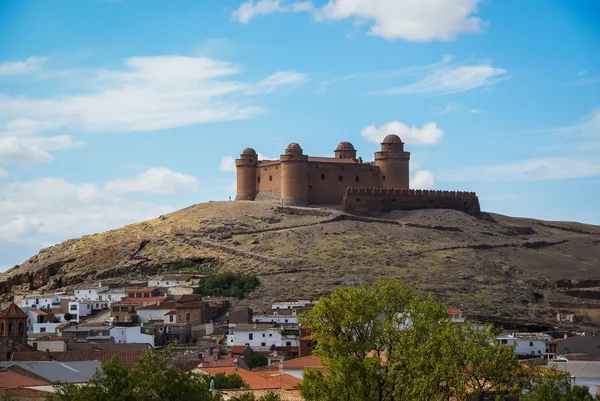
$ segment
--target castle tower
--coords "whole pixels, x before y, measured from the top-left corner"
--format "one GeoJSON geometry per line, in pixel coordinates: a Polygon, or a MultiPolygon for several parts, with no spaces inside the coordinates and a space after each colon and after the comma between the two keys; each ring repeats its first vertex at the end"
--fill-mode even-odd
{"type": "Polygon", "coordinates": [[[281,172],[281,200],[284,205],[293,205],[300,206],[307,205],[308,201],[307,191],[308,181],[308,156],[303,155],[303,151],[297,143],[290,143],[285,150],[284,154],[280,156],[281,172]]]}
{"type": "Polygon", "coordinates": [[[9,360],[9,354],[21,346],[27,346],[27,314],[14,303],[11,302],[9,306],[0,313],[0,337],[1,351],[0,360],[9,360]]]}
{"type": "Polygon", "coordinates": [[[381,144],[381,151],[375,153],[375,165],[379,167],[381,172],[381,187],[386,188],[394,188],[409,189],[409,167],[410,153],[404,151],[404,144],[398,135],[391,134],[386,136],[381,144]]]}
{"type": "Polygon", "coordinates": [[[353,145],[349,142],[341,142],[337,147],[334,152],[335,156],[335,158],[340,159],[338,158],[345,159],[352,159],[356,160],[356,151],[353,145]]]}
{"type": "Polygon", "coordinates": [[[254,149],[250,148],[245,148],[241,154],[239,159],[235,159],[237,178],[237,192],[235,200],[254,200],[256,196],[256,168],[258,164],[258,156],[254,149]]]}

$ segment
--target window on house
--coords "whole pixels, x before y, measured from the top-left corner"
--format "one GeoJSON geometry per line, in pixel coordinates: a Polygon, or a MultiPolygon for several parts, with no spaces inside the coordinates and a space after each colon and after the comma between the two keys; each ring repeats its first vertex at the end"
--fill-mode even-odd
{"type": "Polygon", "coordinates": [[[71,311],[73,311],[77,310],[77,305],[71,305],[70,308],[71,311]]]}
{"type": "Polygon", "coordinates": [[[264,342],[262,342],[261,345],[261,346],[265,347],[263,346],[266,346],[266,343],[264,342]]]}
{"type": "Polygon", "coordinates": [[[45,327],[41,327],[40,330],[41,333],[45,333],[46,332],[46,328],[45,327]]]}
{"type": "Polygon", "coordinates": [[[534,346],[533,342],[530,342],[529,344],[530,346],[534,346]]]}
{"type": "Polygon", "coordinates": [[[321,179],[324,180],[325,178],[325,174],[321,174],[321,179]]]}
{"type": "Polygon", "coordinates": [[[507,340],[506,339],[502,339],[501,342],[501,344],[507,344],[507,340]]]}
{"type": "Polygon", "coordinates": [[[285,319],[285,323],[288,323],[288,319],[285,319]]]}
{"type": "Polygon", "coordinates": [[[292,346],[291,341],[287,341],[286,344],[286,346],[291,346],[291,344],[292,346]]]}
{"type": "Polygon", "coordinates": [[[265,333],[262,333],[262,337],[265,337],[266,336],[265,333]]]}
{"type": "Polygon", "coordinates": [[[541,354],[541,350],[538,350],[538,354],[541,354]]]}
{"type": "Polygon", "coordinates": [[[191,318],[190,312],[186,312],[186,322],[188,322],[192,319],[191,318]]]}
{"type": "Polygon", "coordinates": [[[260,177],[257,177],[257,182],[260,183],[260,177]]]}
{"type": "Polygon", "coordinates": [[[343,181],[343,176],[342,175],[338,175],[338,179],[339,181],[343,181]]]}
{"type": "Polygon", "coordinates": [[[272,337],[272,333],[269,333],[269,337],[272,337]]]}
{"type": "Polygon", "coordinates": [[[249,333],[249,340],[253,340],[253,333],[249,333]]]}
{"type": "Polygon", "coordinates": [[[312,341],[308,340],[310,341],[307,341],[306,346],[309,348],[313,347],[312,346],[312,341]]]}
{"type": "Polygon", "coordinates": [[[359,176],[356,176],[355,178],[355,182],[359,182],[360,179],[359,176]]]}
{"type": "Polygon", "coordinates": [[[169,316],[169,321],[172,322],[174,321],[174,316],[172,315],[169,316]]]}

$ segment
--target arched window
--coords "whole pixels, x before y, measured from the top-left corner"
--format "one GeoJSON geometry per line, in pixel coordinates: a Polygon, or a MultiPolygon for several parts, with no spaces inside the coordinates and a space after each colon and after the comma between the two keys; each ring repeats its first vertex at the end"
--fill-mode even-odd
{"type": "Polygon", "coordinates": [[[22,336],[24,333],[24,327],[23,323],[19,323],[19,336],[22,336]]]}
{"type": "Polygon", "coordinates": [[[8,335],[10,336],[14,335],[14,327],[13,323],[10,323],[9,326],[9,331],[8,335]]]}

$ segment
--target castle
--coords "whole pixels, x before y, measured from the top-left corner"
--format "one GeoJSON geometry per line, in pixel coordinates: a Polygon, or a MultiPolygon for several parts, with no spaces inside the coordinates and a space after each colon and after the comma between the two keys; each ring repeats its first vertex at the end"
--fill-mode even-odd
{"type": "Polygon", "coordinates": [[[381,144],[381,150],[374,153],[374,162],[363,162],[350,142],[341,142],[334,151],[334,157],[316,157],[305,155],[301,147],[296,143],[290,143],[278,160],[259,160],[256,151],[251,148],[244,149],[236,161],[237,179],[237,191],[236,200],[275,200],[289,206],[324,205],[341,205],[344,210],[358,212],[383,212],[395,209],[447,208],[460,210],[473,214],[480,213],[478,197],[472,192],[409,190],[409,167],[410,153],[404,150],[404,144],[397,135],[391,134],[386,136],[381,144]]]}

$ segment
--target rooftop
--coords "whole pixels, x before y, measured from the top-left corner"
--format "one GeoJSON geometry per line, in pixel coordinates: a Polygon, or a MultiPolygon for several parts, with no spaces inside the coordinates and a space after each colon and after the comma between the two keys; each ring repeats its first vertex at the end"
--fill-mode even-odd
{"type": "Polygon", "coordinates": [[[569,361],[567,362],[550,362],[549,367],[553,367],[561,371],[565,371],[577,379],[593,379],[600,380],[600,363],[596,362],[582,361],[569,361]]]}
{"type": "Polygon", "coordinates": [[[11,303],[6,309],[1,312],[0,313],[0,318],[27,318],[27,314],[14,303],[11,303]]]}
{"type": "Polygon", "coordinates": [[[234,374],[239,374],[248,385],[250,389],[276,389],[280,388],[289,389],[294,389],[301,380],[284,373],[280,381],[279,373],[273,375],[266,372],[262,372],[250,371],[233,366],[224,366],[222,367],[211,367],[205,368],[203,367],[194,369],[192,372],[209,374],[214,375],[214,374],[223,373],[227,375],[234,374]]]}
{"type": "Polygon", "coordinates": [[[155,288],[145,287],[141,287],[143,288],[128,288],[127,291],[129,293],[142,293],[155,291],[155,288]]]}
{"type": "Polygon", "coordinates": [[[263,369],[273,370],[274,369],[279,369],[279,365],[282,364],[284,369],[295,369],[314,368],[318,368],[322,367],[321,359],[313,355],[287,360],[282,362],[277,362],[267,366],[263,369]]]}
{"type": "Polygon", "coordinates": [[[75,362],[58,362],[54,361],[50,362],[18,362],[12,361],[4,362],[0,362],[0,366],[6,367],[15,365],[32,373],[50,382],[58,381],[74,383],[85,382],[89,381],[95,373],[100,367],[100,362],[91,360],[93,361],[75,362]]]}
{"type": "Polygon", "coordinates": [[[278,325],[274,323],[241,323],[234,326],[234,330],[237,331],[246,331],[261,330],[265,330],[278,327],[278,325]]]}
{"type": "Polygon", "coordinates": [[[5,370],[0,372],[0,388],[22,387],[29,386],[39,386],[48,384],[48,382],[34,379],[24,375],[19,374],[15,372],[5,370]]]}
{"type": "Polygon", "coordinates": [[[160,303],[144,306],[137,309],[138,310],[166,310],[175,309],[177,305],[177,303],[173,301],[166,301],[160,303]]]}
{"type": "Polygon", "coordinates": [[[27,361],[48,362],[52,361],[61,362],[72,362],[93,361],[104,362],[109,360],[116,355],[123,364],[130,366],[136,366],[137,360],[144,357],[146,351],[142,349],[134,350],[125,350],[113,349],[111,350],[83,350],[56,352],[14,352],[12,358],[12,362],[23,362],[27,361]]]}
{"type": "Polygon", "coordinates": [[[229,351],[233,354],[239,354],[243,352],[248,346],[244,345],[235,345],[231,347],[229,351]]]}
{"type": "Polygon", "coordinates": [[[157,296],[153,297],[146,297],[138,298],[128,297],[125,303],[132,304],[143,304],[149,302],[153,303],[162,302],[166,299],[166,296],[157,296]]]}

